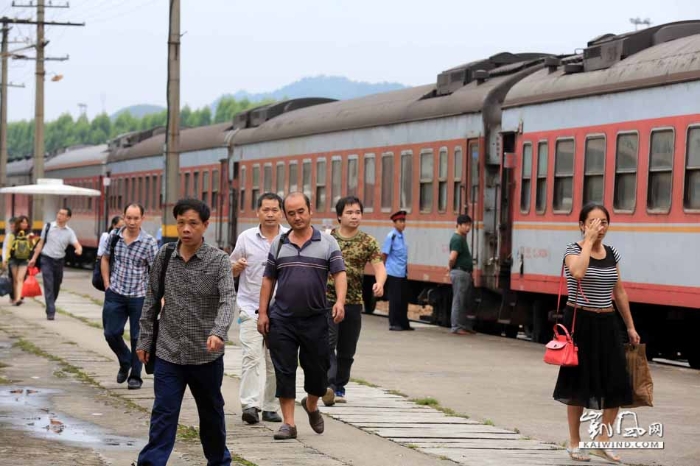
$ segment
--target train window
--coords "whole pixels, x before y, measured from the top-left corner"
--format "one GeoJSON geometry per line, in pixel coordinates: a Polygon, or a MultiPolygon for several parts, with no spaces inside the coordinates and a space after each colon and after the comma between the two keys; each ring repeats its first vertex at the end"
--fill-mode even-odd
{"type": "Polygon", "coordinates": [[[638,148],[638,136],[635,132],[634,133],[619,134],[617,138],[616,157],[615,186],[613,208],[619,210],[630,211],[634,210],[636,201],[636,186],[637,170],[638,148]]]}
{"type": "Polygon", "coordinates": [[[574,164],[574,150],[575,152],[574,139],[557,141],[555,152],[555,162],[554,185],[553,208],[554,211],[570,213],[573,206],[573,186],[574,164]]]}
{"type": "Polygon", "coordinates": [[[192,197],[195,198],[199,197],[200,193],[199,188],[199,172],[195,171],[192,176],[193,178],[193,184],[192,197]]]}
{"type": "Polygon", "coordinates": [[[332,206],[335,206],[337,202],[342,196],[342,161],[338,156],[334,156],[331,163],[331,200],[332,206]]]}
{"type": "Polygon", "coordinates": [[[252,168],[252,178],[251,201],[251,210],[254,211],[257,209],[257,201],[260,194],[260,164],[255,164],[252,168]]]}
{"type": "Polygon", "coordinates": [[[547,180],[548,158],[548,142],[540,142],[538,145],[537,170],[536,193],[536,199],[535,201],[537,213],[544,213],[546,209],[547,180]]]}
{"type": "Polygon", "coordinates": [[[202,202],[203,202],[208,205],[209,201],[209,171],[205,171],[203,172],[202,173],[202,187],[201,198],[202,202]]]}
{"type": "Polygon", "coordinates": [[[412,169],[413,155],[411,151],[403,151],[401,155],[400,191],[400,209],[411,210],[412,202],[412,169]]]}
{"type": "Polygon", "coordinates": [[[454,165],[453,188],[453,211],[458,214],[460,211],[462,200],[462,189],[463,159],[461,146],[454,149],[454,165]]]}
{"type": "MultiPolygon", "coordinates": [[[[429,212],[432,210],[433,198],[434,161],[433,150],[426,150],[421,152],[420,157],[420,181],[419,202],[420,212],[429,212]]],[[[404,171],[403,168],[405,154],[402,154],[402,176],[404,171]]],[[[402,179],[402,191],[403,191],[406,178],[402,179]]],[[[410,201],[406,204],[410,206],[410,201]]],[[[408,175],[408,179],[410,180],[410,175],[408,175]]]]}
{"type": "Polygon", "coordinates": [[[523,145],[522,165],[520,203],[520,209],[522,213],[528,213],[530,209],[531,195],[532,162],[532,143],[528,143],[523,145]]]}
{"type": "Polygon", "coordinates": [[[246,167],[240,167],[240,177],[239,181],[240,185],[240,210],[243,211],[245,210],[245,202],[246,180],[246,167]]]}
{"type": "Polygon", "coordinates": [[[365,154],[364,159],[364,185],[363,194],[365,206],[364,205],[364,210],[369,212],[373,211],[374,203],[374,194],[376,170],[376,162],[374,154],[365,154]]]}
{"type": "Polygon", "coordinates": [[[298,167],[297,162],[290,162],[290,169],[289,174],[290,178],[289,183],[289,192],[298,192],[298,167]]]}
{"type": "Polygon", "coordinates": [[[279,197],[283,197],[285,194],[285,166],[284,162],[278,162],[276,168],[276,191],[279,197]]]}
{"type": "Polygon", "coordinates": [[[161,209],[160,200],[160,196],[161,188],[156,175],[152,175],[152,205],[154,209],[161,209]]]}
{"type": "MultiPolygon", "coordinates": [[[[190,188],[190,179],[191,175],[189,171],[184,174],[184,197],[189,198],[191,193],[190,188]]],[[[132,192],[133,194],[133,189],[132,192]]]]}
{"type": "Polygon", "coordinates": [[[687,138],[686,170],[685,177],[684,207],[688,209],[700,209],[700,127],[689,128],[687,138]]]}
{"type": "Polygon", "coordinates": [[[358,184],[358,164],[357,155],[351,155],[348,157],[347,176],[347,196],[357,196],[358,184]]]}
{"type": "Polygon", "coordinates": [[[445,212],[447,208],[447,195],[448,157],[448,153],[447,148],[441,148],[439,152],[438,179],[438,212],[445,212]]]}
{"type": "Polygon", "coordinates": [[[386,211],[390,211],[392,207],[393,183],[394,178],[393,167],[393,153],[386,153],[382,155],[381,193],[381,208],[386,211]]]}
{"type": "Polygon", "coordinates": [[[604,181],[605,159],[605,138],[602,136],[590,137],[586,139],[584,167],[583,205],[590,202],[603,203],[604,197],[604,181]]]}
{"type": "Polygon", "coordinates": [[[312,195],[311,180],[311,161],[307,159],[303,161],[302,168],[302,183],[303,193],[310,199],[312,195]]]}
{"type": "Polygon", "coordinates": [[[265,164],[263,168],[263,192],[268,193],[272,191],[272,164],[265,164]]]}
{"type": "Polygon", "coordinates": [[[120,209],[123,204],[123,202],[129,198],[129,194],[130,180],[129,178],[124,178],[123,181],[124,182],[123,187],[123,198],[119,199],[118,198],[118,203],[115,207],[114,205],[113,208],[120,209]]]}
{"type": "Polygon", "coordinates": [[[211,210],[216,211],[218,207],[219,199],[219,185],[220,187],[219,170],[213,170],[212,175],[212,187],[211,210]]]}
{"type": "Polygon", "coordinates": [[[145,189],[143,199],[143,201],[144,208],[147,212],[150,208],[150,177],[146,175],[145,180],[145,189]]]}
{"type": "Polygon", "coordinates": [[[651,135],[649,162],[649,173],[647,199],[647,206],[648,210],[661,211],[668,211],[671,206],[672,182],[674,139],[675,132],[671,129],[663,130],[653,131],[651,135]]]}
{"type": "Polygon", "coordinates": [[[137,193],[135,199],[137,199],[133,202],[143,202],[143,177],[138,177],[137,183],[137,193]]]}
{"type": "Polygon", "coordinates": [[[326,159],[318,159],[316,163],[316,212],[324,212],[326,204],[326,195],[327,191],[326,184],[326,159]]]}
{"type": "Polygon", "coordinates": [[[469,200],[472,204],[472,211],[476,213],[476,205],[480,188],[480,177],[479,166],[480,160],[479,147],[478,143],[471,143],[469,149],[471,164],[470,168],[471,172],[470,179],[471,177],[470,186],[470,198],[469,200]]]}

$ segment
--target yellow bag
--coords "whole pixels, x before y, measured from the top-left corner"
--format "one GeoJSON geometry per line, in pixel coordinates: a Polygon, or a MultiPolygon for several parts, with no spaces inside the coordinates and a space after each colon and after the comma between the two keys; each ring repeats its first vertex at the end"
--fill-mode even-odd
{"type": "Polygon", "coordinates": [[[633,408],[645,406],[653,407],[653,384],[646,356],[646,344],[641,344],[637,345],[625,344],[625,351],[628,371],[631,381],[633,393],[633,401],[631,405],[623,406],[626,408],[633,408]]]}

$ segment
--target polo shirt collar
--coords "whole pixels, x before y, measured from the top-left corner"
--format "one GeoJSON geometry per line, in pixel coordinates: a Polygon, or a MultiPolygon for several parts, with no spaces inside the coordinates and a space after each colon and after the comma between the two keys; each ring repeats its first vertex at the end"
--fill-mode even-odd
{"type": "MultiPolygon", "coordinates": [[[[138,237],[136,238],[135,242],[144,240],[146,234],[142,227],[140,228],[138,237]]],[[[121,238],[124,238],[124,234],[123,234],[126,228],[127,227],[124,227],[119,229],[118,234],[121,238]]]]}
{"type": "MultiPolygon", "coordinates": [[[[258,238],[266,239],[264,235],[262,233],[262,228],[260,224],[259,224],[256,230],[256,234],[258,238]]],[[[278,225],[278,235],[283,233],[285,232],[282,226],[283,225],[278,225]]]]}
{"type": "MultiPolygon", "coordinates": [[[[310,239],[306,244],[311,241],[321,241],[321,231],[312,226],[312,235],[310,239]]],[[[287,244],[290,243],[289,237],[288,233],[284,238],[283,244],[287,244]]],[[[291,234],[291,229],[287,231],[291,234]]]]}

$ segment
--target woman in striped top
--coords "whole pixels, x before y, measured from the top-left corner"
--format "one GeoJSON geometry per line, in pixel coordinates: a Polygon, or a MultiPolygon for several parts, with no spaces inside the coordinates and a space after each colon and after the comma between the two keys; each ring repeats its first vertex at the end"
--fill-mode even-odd
{"type": "MultiPolygon", "coordinates": [[[[566,405],[571,444],[567,450],[573,460],[590,461],[590,457],[578,448],[580,440],[580,419],[584,408],[603,410],[603,425],[613,425],[620,406],[632,403],[632,388],[626,365],[623,343],[619,321],[612,303],[613,298],[627,329],[630,344],[639,344],[640,338],[635,329],[627,295],[620,279],[620,255],[614,247],[602,244],[609,227],[610,217],[606,207],[598,204],[588,204],[582,208],[579,218],[579,226],[583,234],[583,240],[568,245],[564,259],[569,299],[564,314],[564,325],[571,330],[575,306],[577,306],[574,340],[578,347],[579,365],[574,367],[561,367],[553,397],[566,405]]],[[[615,462],[621,461],[616,453],[608,448],[590,452],[615,462]]],[[[605,441],[609,439],[607,431],[603,429],[596,441],[605,441]]]]}

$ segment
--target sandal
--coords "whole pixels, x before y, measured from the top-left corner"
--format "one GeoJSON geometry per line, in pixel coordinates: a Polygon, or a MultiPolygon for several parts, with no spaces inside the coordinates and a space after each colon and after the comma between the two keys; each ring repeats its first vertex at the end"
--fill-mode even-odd
{"type": "Polygon", "coordinates": [[[576,447],[577,448],[567,448],[566,450],[572,460],[577,461],[586,462],[590,461],[590,457],[589,457],[588,453],[586,453],[582,452],[580,448],[576,447]]]}
{"type": "Polygon", "coordinates": [[[605,449],[595,449],[590,451],[590,454],[594,455],[615,463],[620,463],[622,458],[612,449],[605,449]]]}

